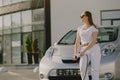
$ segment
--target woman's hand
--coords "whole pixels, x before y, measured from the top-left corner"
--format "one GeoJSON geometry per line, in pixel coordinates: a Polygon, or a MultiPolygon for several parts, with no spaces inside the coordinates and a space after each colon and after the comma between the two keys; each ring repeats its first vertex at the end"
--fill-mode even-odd
{"type": "Polygon", "coordinates": [[[74,55],[72,58],[73,61],[76,61],[77,60],[77,56],[74,55]]]}
{"type": "Polygon", "coordinates": [[[80,57],[85,55],[83,54],[86,52],[82,51],[80,53],[79,51],[80,57]]]}

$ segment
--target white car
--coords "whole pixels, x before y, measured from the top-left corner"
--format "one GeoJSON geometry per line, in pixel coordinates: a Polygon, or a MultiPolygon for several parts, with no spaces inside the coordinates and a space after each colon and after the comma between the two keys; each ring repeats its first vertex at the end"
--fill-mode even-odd
{"type": "MultiPolygon", "coordinates": [[[[76,61],[73,61],[72,59],[74,47],[75,40],[76,38],[76,30],[72,30],[70,31],[62,37],[60,41],[56,43],[47,50],[45,54],[42,58],[39,65],[39,76],[40,80],[81,80],[79,67],[78,63],[80,62],[76,61]]],[[[100,76],[100,80],[119,80],[120,78],[120,44],[120,26],[108,26],[104,27],[99,27],[99,30],[98,41],[101,48],[101,52],[102,56],[101,61],[100,76]]],[[[90,77],[90,80],[92,79],[91,74],[89,73],[90,77]]],[[[90,68],[88,68],[88,70],[90,73],[90,68]]]]}

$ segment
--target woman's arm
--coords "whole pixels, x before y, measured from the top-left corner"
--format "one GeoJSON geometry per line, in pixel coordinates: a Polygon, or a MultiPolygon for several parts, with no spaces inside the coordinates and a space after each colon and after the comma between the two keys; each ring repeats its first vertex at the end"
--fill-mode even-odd
{"type": "Polygon", "coordinates": [[[74,47],[74,54],[72,59],[75,60],[77,60],[78,49],[80,45],[80,39],[81,41],[79,34],[77,33],[76,39],[74,47]]]}
{"type": "Polygon", "coordinates": [[[98,32],[93,32],[92,37],[92,39],[86,48],[81,52],[80,53],[81,56],[83,56],[85,52],[95,45],[97,40],[98,32]]]}
{"type": "Polygon", "coordinates": [[[74,54],[75,56],[78,52],[78,49],[80,45],[80,37],[78,33],[77,34],[76,39],[74,47],[74,54]]]}

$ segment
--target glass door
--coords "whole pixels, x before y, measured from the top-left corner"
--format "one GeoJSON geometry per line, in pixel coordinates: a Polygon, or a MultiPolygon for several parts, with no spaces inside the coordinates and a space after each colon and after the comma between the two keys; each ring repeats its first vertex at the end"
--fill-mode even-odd
{"type": "Polygon", "coordinates": [[[17,34],[12,34],[12,63],[15,64],[21,64],[21,34],[19,33],[15,33],[17,34]]]}
{"type": "Polygon", "coordinates": [[[4,63],[3,62],[3,57],[2,46],[2,36],[0,36],[0,64],[4,63]]]}
{"type": "Polygon", "coordinates": [[[7,64],[11,64],[11,35],[6,34],[6,35],[3,36],[3,63],[7,64]]]}

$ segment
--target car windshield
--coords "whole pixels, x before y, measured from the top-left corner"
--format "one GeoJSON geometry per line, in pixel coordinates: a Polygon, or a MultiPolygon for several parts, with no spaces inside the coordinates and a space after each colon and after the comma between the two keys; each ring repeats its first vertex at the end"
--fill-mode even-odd
{"type": "MultiPolygon", "coordinates": [[[[109,42],[113,41],[117,39],[118,32],[118,28],[116,27],[101,27],[100,29],[99,27],[98,41],[100,43],[105,42],[109,42]]],[[[58,43],[58,44],[69,45],[73,45],[75,42],[76,36],[76,32],[78,31],[74,30],[69,31],[64,37],[63,35],[63,37],[58,43]]]]}
{"type": "Polygon", "coordinates": [[[74,44],[75,43],[76,35],[76,31],[70,30],[72,31],[70,31],[64,36],[63,37],[58,43],[59,44],[66,44],[64,45],[69,44],[67,45],[74,44]]]}

